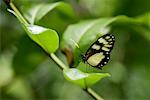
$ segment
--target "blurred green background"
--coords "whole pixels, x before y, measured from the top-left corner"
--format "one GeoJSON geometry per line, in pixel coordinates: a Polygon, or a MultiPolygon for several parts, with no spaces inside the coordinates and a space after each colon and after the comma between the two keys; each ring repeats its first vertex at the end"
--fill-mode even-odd
{"type": "MultiPolygon", "coordinates": [[[[31,0],[14,0],[15,5],[22,11],[20,12],[25,12],[28,8],[33,6],[42,2],[49,3],[60,1],[64,1],[70,4],[73,8],[76,14],[76,19],[70,19],[64,16],[61,12],[53,11],[41,20],[38,24],[47,27],[54,29],[59,33],[60,39],[62,34],[65,30],[69,24],[75,23],[81,20],[92,19],[104,17],[112,17],[120,15],[124,15],[135,18],[135,17],[142,16],[149,14],[148,17],[142,17],[146,24],[142,30],[140,27],[134,27],[134,30],[130,30],[130,28],[126,28],[128,24],[123,27],[116,26],[112,27],[111,32],[115,33],[116,39],[116,43],[113,51],[111,57],[112,58],[110,62],[106,68],[105,67],[103,71],[111,73],[112,77],[104,79],[92,87],[95,91],[107,100],[150,100],[150,47],[150,0],[31,0]],[[144,36],[145,33],[148,33],[148,36],[144,36]]],[[[68,82],[63,78],[61,70],[57,66],[51,59],[46,56],[41,48],[40,48],[28,37],[18,21],[13,15],[8,12],[6,6],[2,0],[0,0],[0,100],[7,100],[11,99],[18,100],[76,100],[92,100],[92,98],[88,95],[80,88],[68,82]]],[[[56,55],[61,55],[59,50],[56,55]]]]}

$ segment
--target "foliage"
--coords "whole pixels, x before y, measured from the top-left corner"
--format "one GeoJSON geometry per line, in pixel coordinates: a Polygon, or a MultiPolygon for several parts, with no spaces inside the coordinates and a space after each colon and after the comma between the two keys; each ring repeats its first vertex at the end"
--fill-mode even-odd
{"type": "Polygon", "coordinates": [[[142,0],[77,0],[64,0],[65,2],[58,0],[54,0],[50,1],[46,0],[42,4],[40,0],[18,0],[14,0],[13,2],[25,18],[27,22],[19,15],[14,11],[9,9],[8,12],[5,3],[0,1],[2,10],[0,14],[0,33],[1,39],[0,46],[1,44],[0,61],[0,86],[1,92],[0,98],[5,99],[21,99],[26,100],[43,99],[67,99],[71,100],[82,99],[93,99],[86,94],[77,86],[70,84],[72,82],[78,85],[82,88],[91,87],[104,97],[104,99],[138,99],[142,100],[149,99],[150,89],[150,81],[149,77],[150,65],[149,59],[150,59],[150,2],[149,0],[142,1],[142,0]],[[84,54],[91,44],[100,36],[107,32],[115,35],[116,41],[114,49],[111,56],[111,60],[107,66],[104,66],[103,70],[98,70],[86,64],[82,63],[81,54],[84,54]],[[57,65],[54,62],[55,56],[50,55],[54,52],[60,61],[61,60],[65,65],[59,64],[56,60],[57,65]],[[58,64],[64,66],[63,73],[58,69],[58,64]],[[9,12],[13,13],[21,23],[18,22],[9,12]],[[50,59],[43,53],[42,49],[52,58],[50,59]],[[74,61],[73,65],[67,62],[68,59],[74,61]],[[101,80],[101,78],[109,76],[110,72],[111,77],[101,80]],[[79,49],[73,41],[74,41],[80,46],[81,52],[79,49]],[[74,67],[76,68],[70,68],[67,66],[74,67]],[[23,25],[23,29],[19,26],[23,25]],[[66,78],[70,82],[65,81],[66,78]],[[65,79],[62,76],[64,73],[65,79]]]}

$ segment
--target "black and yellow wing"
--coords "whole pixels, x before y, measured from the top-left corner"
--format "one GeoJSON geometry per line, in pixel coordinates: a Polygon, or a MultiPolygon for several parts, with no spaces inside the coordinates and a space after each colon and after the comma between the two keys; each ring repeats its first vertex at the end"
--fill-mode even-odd
{"type": "Polygon", "coordinates": [[[83,56],[82,58],[84,62],[86,62],[90,65],[94,67],[99,68],[101,69],[103,66],[107,64],[110,58],[110,53],[112,50],[114,45],[115,39],[114,35],[110,34],[106,34],[97,39],[97,41],[93,43],[87,51],[83,56]]]}

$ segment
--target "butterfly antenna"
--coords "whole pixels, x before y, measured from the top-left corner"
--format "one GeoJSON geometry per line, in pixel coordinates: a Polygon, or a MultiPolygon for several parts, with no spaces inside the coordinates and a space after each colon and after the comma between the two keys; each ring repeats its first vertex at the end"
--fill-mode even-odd
{"type": "Polygon", "coordinates": [[[70,39],[74,44],[80,51],[82,53],[83,53],[78,44],[72,39],[70,39]]]}

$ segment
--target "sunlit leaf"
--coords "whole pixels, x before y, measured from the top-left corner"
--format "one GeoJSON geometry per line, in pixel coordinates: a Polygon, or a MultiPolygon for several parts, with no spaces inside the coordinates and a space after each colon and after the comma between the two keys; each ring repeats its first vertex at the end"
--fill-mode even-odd
{"type": "Polygon", "coordinates": [[[56,31],[52,30],[53,29],[49,29],[39,26],[33,25],[29,25],[28,27],[27,25],[27,30],[28,34],[33,41],[34,41],[42,47],[46,52],[51,53],[56,51],[59,45],[59,38],[56,31]]]}
{"type": "Polygon", "coordinates": [[[65,78],[69,81],[77,85],[78,85],[83,88],[90,87],[91,86],[102,79],[103,78],[110,76],[108,73],[85,73],[77,69],[73,68],[71,69],[67,69],[63,71],[65,78]]]}
{"type": "Polygon", "coordinates": [[[44,49],[46,52],[51,53],[56,51],[59,46],[59,38],[57,32],[54,30],[46,28],[41,26],[35,25],[31,25],[26,22],[26,20],[25,22],[23,18],[18,15],[13,11],[9,9],[8,10],[8,11],[14,14],[18,19],[21,23],[23,27],[27,33],[30,38],[44,49]]]}

